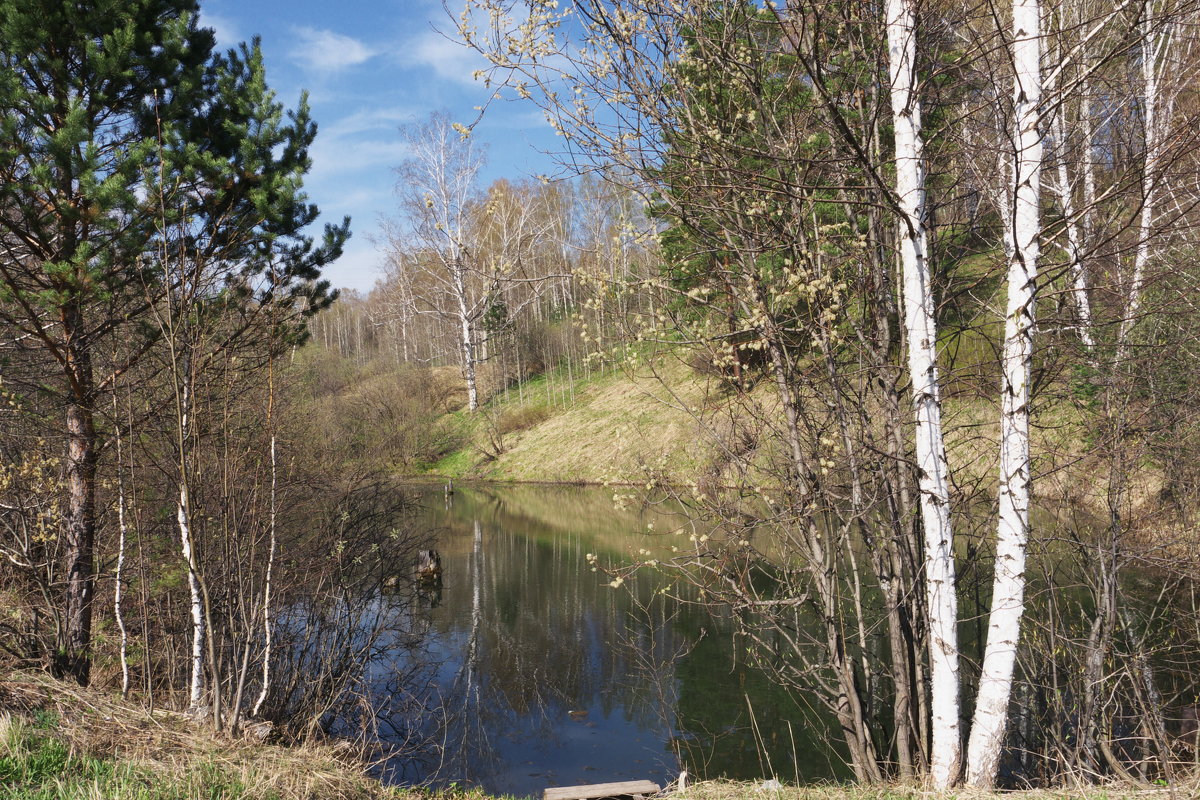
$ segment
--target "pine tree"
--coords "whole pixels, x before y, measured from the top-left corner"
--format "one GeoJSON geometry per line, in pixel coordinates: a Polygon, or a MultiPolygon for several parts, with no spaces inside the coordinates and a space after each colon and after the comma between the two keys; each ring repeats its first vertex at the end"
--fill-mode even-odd
{"type": "Polygon", "coordinates": [[[300,232],[317,214],[299,189],[308,165],[307,148],[316,132],[302,103],[286,124],[265,82],[257,47],[215,58],[213,32],[199,26],[195,0],[102,0],[81,5],[53,0],[1,0],[0,5],[0,322],[26,347],[35,348],[53,365],[57,377],[48,387],[64,406],[66,443],[64,541],[66,585],[61,598],[55,670],[84,684],[89,681],[92,604],[95,584],[97,412],[114,380],[154,345],[157,334],[147,317],[172,290],[158,261],[162,254],[188,251],[227,271],[225,297],[248,306],[268,301],[300,301],[310,310],[328,301],[328,285],[317,281],[319,267],[338,255],[349,224],[328,230],[320,247],[300,232]],[[283,263],[275,282],[261,280],[271,262],[283,263]],[[101,363],[120,341],[118,361],[101,363]],[[187,247],[165,247],[165,238],[187,247]]]}

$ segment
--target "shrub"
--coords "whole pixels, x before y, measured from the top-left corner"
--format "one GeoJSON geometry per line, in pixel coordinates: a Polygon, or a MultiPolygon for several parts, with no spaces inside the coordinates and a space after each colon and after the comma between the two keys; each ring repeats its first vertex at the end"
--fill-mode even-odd
{"type": "Polygon", "coordinates": [[[548,419],[553,414],[547,405],[534,405],[505,410],[499,417],[496,425],[501,435],[528,429],[548,419]]]}

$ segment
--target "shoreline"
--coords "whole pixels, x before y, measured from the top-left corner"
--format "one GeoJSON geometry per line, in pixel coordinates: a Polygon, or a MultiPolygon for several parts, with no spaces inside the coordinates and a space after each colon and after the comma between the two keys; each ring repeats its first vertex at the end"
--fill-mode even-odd
{"type": "MultiPolygon", "coordinates": [[[[310,741],[289,745],[217,736],[177,712],[161,709],[152,712],[105,691],[75,687],[34,670],[7,670],[0,674],[0,798],[103,798],[113,800],[324,800],[502,800],[479,789],[388,786],[366,774],[371,764],[338,742],[310,741]]],[[[898,783],[867,785],[825,783],[794,785],[755,781],[690,781],[684,789],[657,795],[685,800],[732,800],[759,797],[781,800],[922,800],[931,797],[995,800],[1109,800],[1194,797],[1199,786],[1192,782],[1171,787],[1113,784],[1022,790],[932,792],[920,785],[898,783]]]]}

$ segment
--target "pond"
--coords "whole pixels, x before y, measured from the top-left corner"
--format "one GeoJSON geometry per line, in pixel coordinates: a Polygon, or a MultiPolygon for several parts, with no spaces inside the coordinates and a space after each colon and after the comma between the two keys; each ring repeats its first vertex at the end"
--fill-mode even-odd
{"type": "MultiPolygon", "coordinates": [[[[667,576],[645,568],[614,588],[594,566],[667,558],[689,518],[679,507],[618,508],[613,489],[541,486],[470,486],[445,497],[440,487],[404,491],[420,501],[400,512],[390,503],[376,522],[386,529],[359,553],[333,548],[350,573],[346,592],[297,604],[289,621],[296,636],[297,685],[316,687],[315,697],[338,696],[336,703],[301,707],[335,735],[379,741],[378,776],[389,783],[477,786],[494,795],[539,796],[547,787],[646,779],[666,785],[684,769],[693,777],[807,783],[851,778],[837,727],[817,706],[819,681],[791,696],[750,663],[745,634],[701,602],[696,586],[668,586],[667,576]],[[419,547],[440,552],[441,580],[429,583],[415,577],[419,547]]],[[[1052,782],[1072,765],[1061,756],[1079,740],[1078,723],[1098,611],[1089,585],[1099,551],[1083,527],[1076,533],[1043,510],[1029,558],[1026,624],[1001,779],[1006,786],[1052,782]]],[[[1132,560],[1122,566],[1106,661],[1104,702],[1089,707],[1117,750],[1105,757],[1114,770],[1146,763],[1151,741],[1191,764],[1197,689],[1194,634],[1179,620],[1194,620],[1196,596],[1190,576],[1132,560]],[[1160,707],[1168,731],[1153,741],[1145,735],[1145,707],[1160,707]]],[[[990,596],[989,530],[960,540],[958,588],[964,710],[970,715],[990,596]]],[[[883,676],[890,650],[877,602],[866,586],[865,668],[883,676]]],[[[885,679],[867,695],[880,737],[889,736],[890,697],[885,679]]],[[[744,533],[770,563],[777,538],[763,531],[744,533]]],[[[796,613],[795,632],[820,623],[807,609],[796,613]]],[[[787,659],[794,644],[781,627],[777,649],[787,659]]],[[[769,592],[777,573],[761,572],[769,592]]]]}
{"type": "Polygon", "coordinates": [[[490,793],[537,797],[548,786],[646,779],[665,785],[685,767],[693,778],[812,780],[842,778],[848,773],[813,709],[802,708],[746,662],[745,650],[736,646],[730,628],[703,609],[658,596],[656,578],[642,575],[616,590],[586,561],[589,552],[608,564],[632,559],[641,548],[662,548],[647,526],[667,527],[670,509],[617,511],[611,489],[519,486],[459,489],[447,499],[440,491],[423,495],[420,525],[434,532],[444,574],[440,586],[426,590],[403,627],[423,633],[420,647],[400,646],[374,666],[373,686],[388,700],[375,709],[380,737],[397,750],[381,769],[385,781],[479,786],[490,793]]]}

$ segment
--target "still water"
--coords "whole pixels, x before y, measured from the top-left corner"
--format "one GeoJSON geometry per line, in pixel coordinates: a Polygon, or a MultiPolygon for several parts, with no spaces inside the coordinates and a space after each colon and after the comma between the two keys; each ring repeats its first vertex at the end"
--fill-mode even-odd
{"type": "Polygon", "coordinates": [[[685,767],[693,777],[764,778],[807,781],[845,776],[844,767],[813,712],[798,705],[746,662],[728,627],[701,609],[657,596],[661,578],[646,574],[615,590],[586,561],[591,552],[603,563],[627,562],[643,548],[657,553],[665,546],[660,532],[678,523],[665,508],[617,511],[610,488],[519,487],[461,488],[448,499],[439,492],[423,495],[419,524],[432,533],[443,564],[443,581],[405,611],[407,636],[394,639],[391,653],[375,667],[374,684],[386,701],[375,709],[380,737],[398,750],[382,770],[387,781],[480,786],[490,792],[537,797],[548,786],[644,779],[666,784],[685,767]]]}

